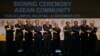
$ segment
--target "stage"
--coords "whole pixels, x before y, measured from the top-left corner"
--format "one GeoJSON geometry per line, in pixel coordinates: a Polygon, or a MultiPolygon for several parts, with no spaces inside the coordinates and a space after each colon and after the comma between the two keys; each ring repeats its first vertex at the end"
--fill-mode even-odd
{"type": "MultiPolygon", "coordinates": [[[[7,56],[7,48],[6,50],[7,46],[6,48],[6,42],[4,41],[0,41],[0,56],[7,56]]],[[[15,49],[15,42],[13,42],[13,45],[12,50],[13,50],[12,54],[15,56],[25,56],[25,53],[21,52],[17,53],[15,51],[16,47],[15,49]]],[[[97,54],[94,56],[100,55],[100,40],[97,40],[96,49],[95,53],[97,54]]],[[[65,56],[64,52],[65,53],[64,51],[66,49],[64,47],[63,40],[61,40],[61,45],[62,53],[58,56],[65,56]]],[[[82,56],[81,51],[81,49],[80,49],[79,54],[81,56],[82,56]]],[[[50,56],[54,56],[52,54],[52,51],[50,56]]],[[[46,54],[42,54],[42,56],[44,56],[46,54]]],[[[79,48],[82,48],[80,46],[79,46],[79,48]]],[[[24,44],[23,47],[24,49],[24,44]]],[[[10,49],[9,51],[11,51],[10,49]]],[[[67,54],[66,56],[68,56],[67,54]]],[[[33,42],[34,42],[34,41],[33,40],[33,42]]],[[[42,43],[43,45],[43,42],[42,43]]],[[[34,48],[34,45],[33,46],[34,48]]],[[[33,50],[34,50],[34,49],[33,48],[33,50]]],[[[42,49],[42,51],[43,51],[43,50],[42,49]]],[[[33,53],[34,55],[34,52],[33,53]]]]}

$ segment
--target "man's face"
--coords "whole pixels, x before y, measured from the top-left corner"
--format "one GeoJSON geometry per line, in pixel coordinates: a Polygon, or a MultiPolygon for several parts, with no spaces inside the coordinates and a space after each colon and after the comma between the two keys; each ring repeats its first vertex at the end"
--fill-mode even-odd
{"type": "Polygon", "coordinates": [[[94,26],[94,22],[90,22],[90,26],[94,26]]]}
{"type": "Polygon", "coordinates": [[[85,20],[83,20],[83,25],[86,25],[87,21],[85,20]]]}
{"type": "Polygon", "coordinates": [[[74,25],[78,25],[78,22],[76,21],[75,20],[74,25]]]}
{"type": "Polygon", "coordinates": [[[26,23],[29,24],[30,24],[30,20],[27,20],[26,23]]]}
{"type": "Polygon", "coordinates": [[[18,20],[18,23],[21,24],[21,20],[18,20]]]}
{"type": "Polygon", "coordinates": [[[9,21],[7,21],[7,25],[10,25],[12,23],[9,21]]]}
{"type": "Polygon", "coordinates": [[[58,23],[57,22],[53,24],[55,25],[53,26],[58,27],[58,23]]]}
{"type": "Polygon", "coordinates": [[[49,24],[49,21],[45,21],[45,24],[49,24]]]}
{"type": "Polygon", "coordinates": [[[39,20],[36,20],[35,23],[37,25],[39,25],[40,21],[39,23],[39,20]]]}
{"type": "Polygon", "coordinates": [[[66,26],[69,26],[71,24],[68,22],[66,22],[66,26]]]}

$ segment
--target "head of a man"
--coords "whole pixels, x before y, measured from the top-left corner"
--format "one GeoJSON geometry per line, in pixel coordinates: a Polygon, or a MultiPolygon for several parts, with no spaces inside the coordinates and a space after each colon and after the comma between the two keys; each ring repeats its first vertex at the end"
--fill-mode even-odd
{"type": "Polygon", "coordinates": [[[35,20],[35,24],[38,25],[40,24],[40,21],[39,20],[35,20]]]}
{"type": "Polygon", "coordinates": [[[70,24],[70,22],[68,21],[66,21],[66,26],[69,26],[70,24]]]}
{"type": "Polygon", "coordinates": [[[84,25],[88,24],[87,23],[87,20],[83,20],[82,23],[84,25]]]}
{"type": "Polygon", "coordinates": [[[74,21],[74,25],[77,26],[78,25],[78,21],[74,21]]]}
{"type": "Polygon", "coordinates": [[[49,19],[46,19],[45,22],[46,25],[49,25],[49,19]]]}
{"type": "Polygon", "coordinates": [[[90,22],[90,26],[94,26],[94,22],[90,22]]]}
{"type": "Polygon", "coordinates": [[[26,22],[27,24],[31,24],[30,19],[27,19],[26,22]]]}

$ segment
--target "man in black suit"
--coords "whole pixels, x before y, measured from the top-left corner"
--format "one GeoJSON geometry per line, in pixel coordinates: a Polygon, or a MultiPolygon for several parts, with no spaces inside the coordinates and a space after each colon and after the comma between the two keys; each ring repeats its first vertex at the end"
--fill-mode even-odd
{"type": "Polygon", "coordinates": [[[13,36],[14,29],[13,31],[14,27],[10,24],[12,23],[9,21],[7,21],[7,25],[5,26],[6,34],[6,40],[7,52],[8,56],[13,56],[13,51],[14,53],[13,48],[13,44],[14,34],[13,36]]]}
{"type": "Polygon", "coordinates": [[[60,47],[60,35],[61,29],[59,27],[57,21],[56,23],[55,21],[54,26],[51,31],[53,32],[53,50],[54,56],[55,56],[56,52],[56,50],[61,50],[60,47]]]}
{"type": "Polygon", "coordinates": [[[89,33],[89,50],[88,48],[90,56],[95,56],[95,53],[96,49],[95,51],[96,46],[97,34],[96,36],[97,28],[96,26],[95,28],[94,22],[90,22],[89,33]]]}
{"type": "Polygon", "coordinates": [[[65,50],[65,54],[67,55],[71,55],[71,48],[72,50],[71,46],[72,48],[71,44],[72,40],[71,42],[72,38],[72,34],[73,34],[70,24],[70,22],[68,21],[66,21],[66,25],[63,29],[64,34],[64,38],[65,50]]]}
{"type": "Polygon", "coordinates": [[[17,24],[15,24],[15,40],[16,46],[15,44],[16,48],[16,51],[18,54],[19,50],[22,50],[22,44],[23,46],[22,42],[23,44],[23,35],[24,25],[22,23],[21,19],[18,19],[17,22],[17,24]]]}
{"type": "Polygon", "coordinates": [[[45,24],[43,26],[44,33],[43,36],[44,40],[44,44],[45,52],[44,50],[45,54],[50,55],[51,47],[51,40],[52,38],[51,33],[52,25],[49,24],[49,20],[47,19],[46,18],[45,24]]]}
{"type": "Polygon", "coordinates": [[[33,29],[33,25],[31,24],[29,19],[26,20],[26,25],[24,25],[25,38],[24,36],[25,40],[25,52],[26,56],[33,56],[33,36],[34,30],[33,29]]]}
{"type": "Polygon", "coordinates": [[[83,20],[82,23],[82,25],[80,25],[80,31],[81,29],[80,33],[81,32],[80,36],[81,40],[81,51],[83,56],[87,56],[88,54],[88,37],[89,39],[88,35],[89,27],[87,24],[87,20],[83,20]]]}

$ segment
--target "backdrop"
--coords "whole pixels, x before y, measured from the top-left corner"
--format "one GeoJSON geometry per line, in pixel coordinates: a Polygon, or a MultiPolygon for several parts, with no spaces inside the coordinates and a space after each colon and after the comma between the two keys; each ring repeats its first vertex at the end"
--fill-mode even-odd
{"type": "MultiPolygon", "coordinates": [[[[69,18],[71,19],[65,18],[59,18],[61,19],[54,18],[50,19],[52,18],[49,18],[50,24],[54,25],[53,24],[54,22],[58,22],[59,26],[61,29],[62,30],[65,25],[65,22],[68,21],[69,21],[71,26],[72,26],[74,21],[78,21],[80,26],[82,20],[85,19],[87,20],[87,24],[89,24],[90,21],[94,21],[95,22],[95,26],[98,28],[97,35],[99,41],[100,39],[100,18],[91,18],[93,19],[89,18],[69,18]]],[[[6,21],[9,20],[11,21],[13,25],[17,23],[17,19],[0,19],[0,41],[5,41],[5,37],[6,33],[5,35],[5,30],[4,26],[6,25],[6,21]]],[[[32,18],[30,19],[32,24],[34,25],[34,21],[37,19],[41,20],[40,21],[40,24],[43,25],[45,20],[45,19],[42,18],[42,19],[37,18],[35,19],[32,18]]],[[[61,40],[63,40],[64,37],[63,32],[63,31],[62,32],[61,30],[60,36],[61,36],[61,40]]],[[[27,19],[22,19],[22,20],[24,24],[26,23],[25,20],[27,19]]]]}

